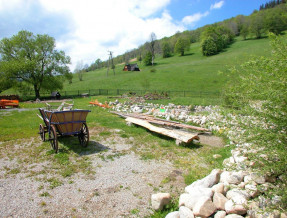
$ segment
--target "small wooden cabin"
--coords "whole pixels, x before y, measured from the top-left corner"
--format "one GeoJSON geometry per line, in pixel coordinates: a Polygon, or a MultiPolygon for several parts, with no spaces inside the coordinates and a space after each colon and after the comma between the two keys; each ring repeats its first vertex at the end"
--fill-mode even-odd
{"type": "Polygon", "coordinates": [[[126,64],[124,67],[123,71],[140,71],[140,70],[137,64],[126,64]]]}

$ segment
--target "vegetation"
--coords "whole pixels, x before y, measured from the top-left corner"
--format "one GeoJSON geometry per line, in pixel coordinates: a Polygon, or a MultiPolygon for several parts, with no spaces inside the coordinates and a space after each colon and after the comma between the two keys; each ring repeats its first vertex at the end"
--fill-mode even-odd
{"type": "Polygon", "coordinates": [[[246,139],[255,145],[257,150],[256,154],[250,154],[250,159],[253,159],[256,163],[255,167],[265,175],[271,176],[277,178],[277,182],[281,190],[272,190],[283,198],[281,207],[287,208],[287,195],[286,178],[287,152],[286,147],[287,141],[286,134],[287,120],[286,116],[287,112],[287,43],[286,38],[278,37],[271,35],[272,52],[272,56],[268,57],[257,57],[252,60],[247,62],[240,67],[234,68],[232,77],[235,78],[228,87],[225,94],[226,104],[238,109],[233,112],[254,117],[259,121],[254,122],[251,126],[246,124],[244,127],[247,131],[246,139]]]}
{"type": "Polygon", "coordinates": [[[70,64],[70,58],[62,51],[55,50],[55,39],[47,35],[33,35],[33,33],[26,31],[21,31],[16,35],[15,35],[10,38],[5,38],[1,40],[0,47],[1,60],[0,65],[1,78],[6,86],[18,86],[22,89],[34,87],[33,88],[36,98],[40,98],[40,90],[51,90],[62,88],[63,78],[58,75],[62,75],[71,80],[72,76],[67,65],[70,64]]]}
{"type": "Polygon", "coordinates": [[[222,26],[212,26],[208,27],[202,32],[201,37],[201,46],[203,55],[208,56],[214,55],[220,52],[224,49],[232,42],[233,42],[234,36],[230,29],[227,28],[222,26]]]}
{"type": "Polygon", "coordinates": [[[180,53],[181,56],[184,56],[185,51],[188,51],[190,47],[190,41],[186,39],[182,38],[179,38],[176,43],[175,46],[175,53],[180,53]]]}

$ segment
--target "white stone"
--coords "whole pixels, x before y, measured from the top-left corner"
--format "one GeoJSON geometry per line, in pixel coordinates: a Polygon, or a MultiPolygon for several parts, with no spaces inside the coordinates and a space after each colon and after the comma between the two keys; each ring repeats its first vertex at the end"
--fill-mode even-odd
{"type": "Polygon", "coordinates": [[[187,207],[183,206],[182,205],[179,209],[179,212],[180,218],[194,218],[194,215],[192,210],[187,207]]]}
{"type": "Polygon", "coordinates": [[[232,198],[240,196],[247,200],[251,197],[250,196],[247,192],[247,191],[234,188],[234,189],[229,190],[226,194],[226,197],[229,199],[234,199],[232,198]]]}
{"type": "Polygon", "coordinates": [[[151,196],[151,200],[152,208],[155,210],[162,210],[164,206],[168,204],[169,202],[170,204],[171,196],[169,193],[156,193],[158,194],[154,194],[151,196]]]}
{"type": "Polygon", "coordinates": [[[193,209],[193,212],[195,216],[206,217],[208,217],[213,214],[216,210],[216,208],[212,201],[208,197],[204,197],[204,198],[199,199],[197,203],[195,205],[193,209]]]}
{"type": "Polygon", "coordinates": [[[217,193],[214,193],[213,200],[214,206],[219,210],[224,210],[225,208],[225,204],[228,200],[223,194],[219,193],[215,192],[217,193]]]}
{"type": "Polygon", "coordinates": [[[211,188],[196,187],[192,187],[188,186],[185,188],[185,192],[186,192],[191,195],[198,199],[199,197],[206,196],[210,198],[213,196],[213,192],[211,188]]]}
{"type": "Polygon", "coordinates": [[[198,180],[194,182],[190,185],[187,187],[196,187],[201,186],[199,187],[209,188],[213,186],[213,185],[218,183],[220,178],[220,175],[222,171],[217,169],[214,169],[209,175],[200,180],[198,180]]]}
{"type": "Polygon", "coordinates": [[[257,173],[251,173],[250,175],[252,180],[256,182],[258,184],[264,184],[265,182],[265,177],[261,175],[260,175],[257,173]]]}
{"type": "Polygon", "coordinates": [[[218,211],[214,216],[214,218],[224,218],[226,216],[226,212],[224,211],[218,211]]]}
{"type": "Polygon", "coordinates": [[[169,212],[171,213],[167,214],[165,218],[180,218],[180,214],[179,211],[175,211],[173,212],[169,212]]]}
{"type": "Polygon", "coordinates": [[[186,193],[182,194],[181,193],[179,200],[179,207],[181,206],[185,206],[191,209],[193,209],[193,208],[196,203],[196,202],[198,199],[191,195],[186,193]]]}
{"type": "Polygon", "coordinates": [[[244,217],[237,214],[230,214],[224,217],[227,218],[242,218],[244,217]]]}
{"type": "Polygon", "coordinates": [[[245,186],[245,188],[248,194],[253,198],[257,197],[259,194],[260,193],[256,186],[256,185],[249,184],[245,186]]]}
{"type": "Polygon", "coordinates": [[[225,210],[227,213],[228,214],[237,214],[242,215],[246,214],[247,210],[242,204],[237,204],[232,200],[228,200],[225,204],[225,210]]]}
{"type": "Polygon", "coordinates": [[[243,181],[244,175],[244,173],[240,171],[238,172],[231,172],[225,171],[221,174],[220,181],[220,182],[224,183],[235,184],[239,184],[243,181]]]}
{"type": "Polygon", "coordinates": [[[219,184],[215,184],[212,188],[212,191],[215,192],[222,193],[223,195],[224,191],[224,183],[217,183],[219,184]]]}

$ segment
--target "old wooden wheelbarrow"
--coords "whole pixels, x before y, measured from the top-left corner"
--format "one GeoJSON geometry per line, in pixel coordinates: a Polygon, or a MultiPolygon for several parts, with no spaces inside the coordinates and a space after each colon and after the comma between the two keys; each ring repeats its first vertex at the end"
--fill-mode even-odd
{"type": "Polygon", "coordinates": [[[58,136],[77,136],[79,140],[80,145],[84,147],[88,146],[89,140],[89,132],[88,127],[86,123],[86,118],[90,110],[75,110],[59,111],[55,111],[47,110],[40,108],[39,111],[41,116],[37,115],[44,121],[44,125],[40,124],[39,129],[39,133],[43,142],[46,139],[45,134],[48,133],[48,141],[50,141],[52,147],[57,154],[58,151],[58,136]]]}

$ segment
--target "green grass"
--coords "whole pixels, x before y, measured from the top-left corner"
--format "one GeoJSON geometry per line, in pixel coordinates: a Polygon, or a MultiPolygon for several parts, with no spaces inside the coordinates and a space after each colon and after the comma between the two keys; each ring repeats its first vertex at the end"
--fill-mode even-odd
{"type": "Polygon", "coordinates": [[[197,92],[215,92],[220,91],[226,80],[226,74],[231,67],[238,65],[249,59],[251,55],[266,55],[270,50],[268,38],[257,40],[247,40],[243,41],[239,36],[232,45],[223,52],[217,55],[209,57],[204,57],[201,52],[199,43],[192,44],[190,50],[185,56],[181,57],[176,55],[172,57],[164,59],[160,57],[155,58],[156,66],[150,68],[139,64],[141,71],[139,72],[126,72],[122,71],[123,65],[116,65],[116,77],[111,73],[107,78],[105,69],[89,72],[84,74],[83,81],[80,81],[75,74],[72,84],[65,83],[64,88],[65,91],[70,91],[96,89],[118,89],[151,90],[185,90],[197,92]],[[156,72],[151,72],[151,69],[156,69],[156,72]],[[218,73],[219,71],[224,73],[218,73]]]}

